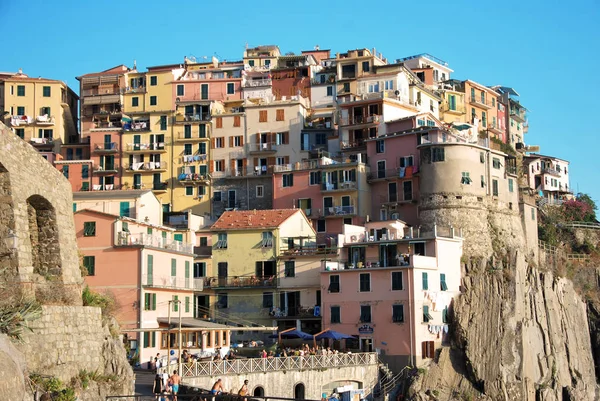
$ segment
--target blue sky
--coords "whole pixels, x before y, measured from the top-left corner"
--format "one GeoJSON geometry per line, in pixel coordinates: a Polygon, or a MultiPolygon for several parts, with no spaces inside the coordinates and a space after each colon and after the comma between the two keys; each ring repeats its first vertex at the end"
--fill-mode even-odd
{"type": "Polygon", "coordinates": [[[6,45],[0,60],[0,71],[17,71],[20,67],[27,75],[61,79],[77,89],[76,76],[122,64],[131,66],[136,59],[139,70],[149,66],[182,62],[185,55],[199,57],[216,55],[221,59],[240,60],[245,45],[278,44],[283,52],[306,50],[317,45],[334,53],[361,47],[375,48],[390,60],[426,52],[448,61],[456,79],[468,78],[487,85],[499,84],[513,87],[520,93],[522,103],[529,109],[530,129],[525,142],[541,146],[541,153],[570,160],[571,188],[590,194],[600,206],[600,180],[594,168],[600,133],[596,120],[600,104],[597,98],[600,87],[600,73],[595,71],[600,63],[600,5],[599,0],[491,2],[442,1],[404,2],[381,0],[375,3],[347,0],[289,2],[215,1],[158,2],[153,0],[43,1],[0,0],[0,31],[6,45]]]}

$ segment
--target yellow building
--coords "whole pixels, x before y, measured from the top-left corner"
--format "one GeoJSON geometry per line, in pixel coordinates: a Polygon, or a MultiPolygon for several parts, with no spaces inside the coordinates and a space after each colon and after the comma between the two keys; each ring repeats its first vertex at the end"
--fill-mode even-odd
{"type": "Polygon", "coordinates": [[[366,76],[374,73],[374,67],[387,64],[387,61],[381,55],[377,55],[375,49],[372,51],[368,49],[358,49],[354,50],[350,50],[345,53],[337,53],[335,58],[337,70],[337,91],[338,97],[343,97],[349,95],[355,95],[358,93],[357,82],[357,78],[366,76]]]}
{"type": "Polygon", "coordinates": [[[16,74],[0,74],[0,110],[3,114],[3,120],[6,125],[12,128],[14,133],[37,148],[40,152],[47,153],[46,157],[53,163],[55,154],[60,153],[60,146],[70,142],[74,142],[77,135],[77,108],[79,97],[62,81],[43,78],[31,78],[20,71],[16,74]]]}
{"type": "Polygon", "coordinates": [[[211,306],[213,315],[217,320],[240,325],[271,325],[276,310],[301,308],[300,296],[287,296],[287,292],[279,292],[278,287],[279,277],[278,270],[278,260],[282,252],[282,238],[316,237],[310,222],[300,209],[279,209],[275,210],[226,211],[211,228],[213,249],[212,275],[205,280],[205,287],[213,291],[211,306]]]}

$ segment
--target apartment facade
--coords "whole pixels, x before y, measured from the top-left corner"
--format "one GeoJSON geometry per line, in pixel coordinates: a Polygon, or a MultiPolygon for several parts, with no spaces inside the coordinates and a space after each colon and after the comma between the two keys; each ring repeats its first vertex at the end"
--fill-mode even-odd
{"type": "Polygon", "coordinates": [[[453,297],[459,294],[461,275],[460,260],[462,253],[462,239],[450,228],[424,232],[409,228],[401,221],[368,222],[365,226],[345,226],[341,241],[344,245],[337,260],[324,261],[321,270],[321,287],[323,291],[323,327],[355,336],[354,345],[365,353],[378,349],[382,358],[396,371],[406,366],[422,366],[427,359],[433,358],[435,349],[448,342],[448,316],[453,297]]]}
{"type": "Polygon", "coordinates": [[[569,174],[570,164],[568,161],[554,157],[531,153],[523,157],[523,168],[526,173],[526,178],[528,187],[535,192],[546,202],[552,204],[560,204],[564,200],[571,198],[573,194],[572,188],[570,187],[569,174]]]}

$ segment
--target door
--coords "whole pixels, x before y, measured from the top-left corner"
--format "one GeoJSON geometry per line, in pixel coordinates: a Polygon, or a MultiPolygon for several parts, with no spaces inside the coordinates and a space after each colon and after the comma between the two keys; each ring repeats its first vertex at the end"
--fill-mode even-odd
{"type": "Polygon", "coordinates": [[[413,199],[412,188],[412,181],[404,181],[403,184],[403,189],[404,201],[410,201],[413,199]]]}
{"type": "Polygon", "coordinates": [[[195,310],[195,318],[199,318],[208,317],[209,313],[209,296],[205,295],[200,295],[195,297],[195,301],[196,305],[195,310]]]}
{"type": "Polygon", "coordinates": [[[227,282],[228,270],[228,266],[227,262],[219,262],[218,265],[218,278],[219,286],[225,286],[227,282]]]}
{"type": "Polygon", "coordinates": [[[388,201],[391,202],[397,202],[397,183],[395,182],[391,182],[389,183],[388,184],[388,201]]]}
{"type": "Polygon", "coordinates": [[[141,136],[139,135],[134,135],[134,146],[133,150],[140,150],[141,136]]]}
{"type": "Polygon", "coordinates": [[[236,191],[234,190],[229,190],[228,193],[228,208],[235,208],[236,202],[236,191]]]}
{"type": "Polygon", "coordinates": [[[288,313],[287,315],[292,317],[297,316],[299,315],[300,303],[300,293],[299,291],[296,291],[292,292],[288,292],[287,295],[287,309],[288,313]]]}
{"type": "Polygon", "coordinates": [[[341,201],[342,210],[343,214],[353,214],[354,212],[353,207],[351,204],[351,200],[350,196],[342,196],[341,201]]]}
{"type": "Polygon", "coordinates": [[[153,189],[155,190],[162,189],[161,180],[161,174],[160,173],[157,173],[153,174],[153,189]]]}
{"type": "Polygon", "coordinates": [[[111,149],[111,136],[109,133],[108,135],[104,135],[104,149],[111,149]]]}
{"type": "Polygon", "coordinates": [[[142,186],[141,181],[141,174],[134,174],[133,187],[135,189],[141,189],[142,186]]]}
{"type": "Polygon", "coordinates": [[[208,99],[208,84],[202,84],[201,87],[201,99],[205,100],[208,99]]]}
{"type": "Polygon", "coordinates": [[[377,178],[385,178],[386,174],[385,176],[386,162],[383,160],[381,160],[377,162],[377,171],[378,173],[377,178]]]}
{"type": "Polygon", "coordinates": [[[372,349],[373,349],[372,344],[372,338],[361,338],[360,341],[360,348],[362,352],[373,352],[372,349]]]}
{"type": "Polygon", "coordinates": [[[324,197],[323,200],[324,213],[322,213],[326,216],[332,214],[334,214],[333,207],[333,198],[331,197],[324,197]]]}

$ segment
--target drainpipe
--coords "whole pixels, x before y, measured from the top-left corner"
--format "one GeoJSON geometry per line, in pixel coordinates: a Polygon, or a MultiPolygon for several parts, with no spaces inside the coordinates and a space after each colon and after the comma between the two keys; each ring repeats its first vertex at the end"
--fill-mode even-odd
{"type": "Polygon", "coordinates": [[[171,177],[170,200],[170,207],[169,212],[172,212],[174,209],[174,188],[176,177],[176,172],[174,172],[175,165],[174,154],[174,122],[176,118],[176,110],[175,113],[170,113],[173,114],[173,119],[171,125],[171,177]]]}
{"type": "Polygon", "coordinates": [[[414,366],[416,365],[414,355],[414,338],[413,323],[415,319],[415,314],[413,309],[414,293],[414,287],[415,283],[414,276],[414,267],[410,270],[408,270],[412,276],[412,279],[408,282],[413,284],[411,284],[409,290],[409,303],[410,317],[409,321],[410,341],[409,339],[410,345],[410,357],[409,357],[411,365],[414,366]]]}
{"type": "MultiPolygon", "coordinates": [[[[141,328],[142,322],[142,310],[141,303],[143,299],[142,281],[143,277],[143,260],[144,252],[140,252],[139,265],[138,294],[138,303],[137,301],[138,315],[137,328],[141,328]]],[[[143,349],[142,338],[143,340],[143,332],[141,332],[136,335],[137,342],[139,363],[142,364],[141,355],[141,349],[143,349]]],[[[119,230],[115,224],[115,231],[119,230]]]]}

